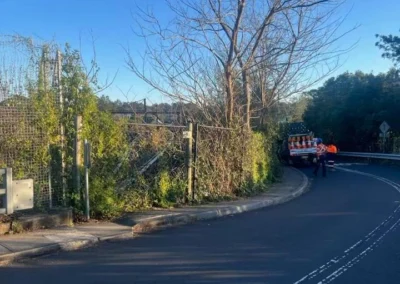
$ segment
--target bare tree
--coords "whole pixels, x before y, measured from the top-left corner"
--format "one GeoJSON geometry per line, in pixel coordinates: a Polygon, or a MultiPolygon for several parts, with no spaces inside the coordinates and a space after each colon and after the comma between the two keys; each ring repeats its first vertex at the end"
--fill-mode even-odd
{"type": "MultiPolygon", "coordinates": [[[[26,96],[26,88],[29,83],[37,78],[40,71],[35,61],[35,59],[40,58],[42,51],[41,49],[37,48],[32,39],[25,38],[19,35],[0,35],[0,101],[4,100],[11,96],[26,96]]],[[[39,67],[47,70],[40,70],[43,72],[48,72],[48,66],[41,66],[39,67]]]]}
{"type": "Polygon", "coordinates": [[[279,26],[273,26],[266,35],[270,37],[261,42],[261,53],[256,56],[250,71],[253,81],[253,95],[254,101],[252,106],[254,111],[261,110],[263,116],[268,108],[281,100],[285,100],[294,95],[302,93],[319,81],[327,77],[340,66],[339,56],[349,51],[354,45],[341,49],[331,46],[340,38],[353,31],[356,27],[338,35],[337,31],[347,16],[336,18],[336,11],[341,5],[337,5],[324,9],[318,9],[312,6],[300,7],[294,10],[288,10],[281,14],[283,24],[279,26]]]}
{"type": "Polygon", "coordinates": [[[135,56],[127,49],[127,65],[138,77],[163,94],[181,101],[195,103],[211,119],[218,117],[218,122],[231,125],[237,118],[249,127],[253,110],[265,110],[275,101],[277,96],[288,97],[305,89],[331,72],[337,65],[341,51],[331,51],[330,46],[344,34],[337,35],[337,31],[343,19],[335,18],[335,10],[341,4],[335,0],[174,0],[165,0],[174,15],[173,20],[164,27],[151,10],[138,7],[134,16],[136,20],[136,34],[145,40],[147,49],[139,61],[135,60],[135,56]],[[325,66],[316,73],[318,66],[325,66]]]}

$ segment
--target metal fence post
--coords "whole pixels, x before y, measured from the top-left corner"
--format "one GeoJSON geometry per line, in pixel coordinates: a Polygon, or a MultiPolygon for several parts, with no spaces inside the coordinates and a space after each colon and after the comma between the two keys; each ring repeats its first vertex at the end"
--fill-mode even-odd
{"type": "Polygon", "coordinates": [[[85,138],[84,145],[84,152],[85,180],[85,209],[86,219],[90,221],[90,210],[89,191],[89,169],[91,166],[90,154],[91,155],[90,143],[85,138]]]}
{"type": "Polygon", "coordinates": [[[197,161],[198,157],[198,149],[200,136],[199,131],[199,124],[197,123],[195,123],[194,130],[194,141],[193,146],[194,144],[193,155],[193,166],[194,164],[193,171],[193,176],[192,195],[192,200],[195,200],[195,194],[197,190],[198,180],[198,165],[197,161]]]}
{"type": "Polygon", "coordinates": [[[186,157],[187,177],[187,188],[186,201],[187,201],[192,198],[193,194],[192,182],[193,178],[192,165],[193,152],[192,148],[193,138],[192,134],[193,130],[193,124],[189,121],[187,132],[187,137],[186,157]]]}
{"type": "Polygon", "coordinates": [[[14,210],[13,197],[12,177],[12,168],[6,168],[5,178],[4,183],[6,190],[6,214],[12,214],[14,210]]]}
{"type": "MultiPolygon", "coordinates": [[[[52,181],[52,162],[51,160],[48,164],[48,178],[49,196],[49,208],[52,209],[53,205],[52,181]]],[[[50,157],[51,155],[51,147],[49,143],[48,145],[48,150],[50,157]]]]}

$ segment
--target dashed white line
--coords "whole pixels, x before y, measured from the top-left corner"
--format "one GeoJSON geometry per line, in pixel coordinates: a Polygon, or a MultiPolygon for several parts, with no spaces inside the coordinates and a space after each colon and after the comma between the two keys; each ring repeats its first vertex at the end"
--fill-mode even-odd
{"type": "Polygon", "coordinates": [[[391,231],[397,226],[398,226],[400,222],[400,218],[383,234],[377,240],[364,250],[349,261],[347,263],[336,270],[318,283],[319,284],[326,284],[331,282],[357,263],[363,258],[370,252],[379,245],[383,238],[391,231]]]}
{"type": "MultiPolygon", "coordinates": [[[[311,272],[293,284],[299,284],[303,282],[314,278],[331,267],[333,265],[338,263],[348,257],[351,251],[362,244],[369,242],[376,234],[379,231],[391,220],[400,209],[400,204],[388,217],[368,234],[362,239],[358,241],[354,244],[344,251],[343,255],[335,257],[317,269],[311,272]]],[[[329,275],[317,284],[325,284],[329,283],[341,275],[346,271],[357,263],[363,258],[378,245],[381,240],[400,223],[400,219],[398,219],[392,226],[381,235],[378,239],[352,259],[329,275]]],[[[358,174],[374,178],[383,182],[393,187],[400,193],[400,185],[396,183],[385,178],[380,177],[375,175],[354,170],[337,167],[341,170],[358,174]]]]}

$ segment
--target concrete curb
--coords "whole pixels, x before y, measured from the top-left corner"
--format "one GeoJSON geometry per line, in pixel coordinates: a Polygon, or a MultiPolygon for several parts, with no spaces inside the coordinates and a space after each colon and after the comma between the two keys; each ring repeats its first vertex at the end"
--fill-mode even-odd
{"type": "Polygon", "coordinates": [[[54,253],[61,251],[72,251],[81,249],[93,246],[98,243],[102,242],[121,241],[131,239],[134,237],[134,233],[125,233],[127,232],[115,235],[106,237],[94,237],[90,239],[75,240],[62,243],[58,243],[36,248],[8,254],[0,256],[0,266],[4,266],[12,263],[18,261],[24,260],[30,258],[38,257],[54,253]]]}
{"type": "Polygon", "coordinates": [[[75,240],[22,251],[8,254],[0,256],[0,266],[9,264],[13,262],[45,255],[61,251],[69,251],[81,249],[93,246],[100,242],[108,242],[121,241],[135,238],[142,233],[148,233],[168,228],[196,222],[196,221],[209,220],[231,215],[233,215],[255,210],[280,204],[290,201],[300,196],[309,190],[310,182],[306,175],[294,168],[291,168],[302,175],[302,183],[296,191],[289,195],[261,201],[255,201],[250,204],[229,206],[223,208],[210,210],[192,214],[178,214],[158,217],[150,220],[146,220],[133,226],[131,232],[126,232],[112,236],[102,237],[94,237],[89,239],[75,240]]]}
{"type": "Polygon", "coordinates": [[[255,210],[288,202],[297,197],[298,197],[308,191],[310,183],[308,177],[300,171],[294,168],[291,168],[301,174],[303,179],[301,184],[297,190],[291,194],[283,197],[278,197],[261,201],[257,201],[244,205],[226,206],[228,207],[192,214],[181,214],[165,216],[142,222],[133,226],[132,228],[133,234],[147,233],[168,228],[191,223],[198,221],[215,219],[226,216],[238,214],[255,210]]]}

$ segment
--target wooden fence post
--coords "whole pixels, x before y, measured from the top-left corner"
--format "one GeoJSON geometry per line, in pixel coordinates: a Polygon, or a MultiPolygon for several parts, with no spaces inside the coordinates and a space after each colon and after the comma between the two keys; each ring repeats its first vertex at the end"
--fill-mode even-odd
{"type": "Polygon", "coordinates": [[[75,133],[74,154],[74,188],[77,194],[80,194],[80,170],[82,163],[81,158],[82,156],[81,137],[82,119],[83,118],[79,115],[75,117],[75,133]]]}

